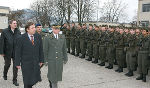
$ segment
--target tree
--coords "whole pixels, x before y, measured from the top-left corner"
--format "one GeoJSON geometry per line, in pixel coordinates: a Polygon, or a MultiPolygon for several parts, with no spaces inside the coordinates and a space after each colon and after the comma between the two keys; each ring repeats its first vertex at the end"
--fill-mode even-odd
{"type": "Polygon", "coordinates": [[[104,3],[103,8],[102,6],[101,10],[102,18],[101,16],[100,21],[109,22],[114,22],[112,23],[117,22],[118,22],[122,20],[123,19],[125,18],[123,17],[127,17],[127,14],[125,12],[127,6],[128,5],[122,2],[124,1],[120,0],[108,0],[108,1],[104,3]]]}

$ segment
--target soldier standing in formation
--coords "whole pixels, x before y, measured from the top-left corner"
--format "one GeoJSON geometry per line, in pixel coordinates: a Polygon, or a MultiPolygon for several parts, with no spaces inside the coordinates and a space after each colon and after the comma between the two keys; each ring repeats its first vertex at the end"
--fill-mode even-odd
{"type": "MultiPolygon", "coordinates": [[[[129,77],[133,76],[135,71],[138,69],[140,76],[136,79],[139,80],[143,80],[143,82],[146,82],[146,78],[147,72],[149,65],[148,63],[150,62],[149,57],[150,59],[149,52],[149,37],[150,32],[149,32],[145,29],[141,31],[140,30],[139,28],[134,29],[132,28],[119,27],[111,26],[104,25],[100,26],[89,24],[88,29],[87,31],[87,27],[86,24],[79,24],[78,23],[77,28],[73,22],[72,25],[70,32],[69,31],[70,37],[71,45],[72,55],[78,56],[81,54],[80,58],[85,58],[86,54],[86,50],[88,58],[85,60],[90,61],[92,61],[92,63],[99,63],[98,65],[101,66],[105,66],[105,63],[108,62],[108,65],[104,68],[113,69],[113,65],[117,65],[118,67],[115,71],[121,73],[119,72],[123,72],[123,68],[126,68],[127,66],[128,71],[125,75],[129,77]]],[[[67,30],[62,33],[67,34],[68,34],[67,30]]],[[[65,28],[65,24],[63,28],[64,30],[65,28]]]]}

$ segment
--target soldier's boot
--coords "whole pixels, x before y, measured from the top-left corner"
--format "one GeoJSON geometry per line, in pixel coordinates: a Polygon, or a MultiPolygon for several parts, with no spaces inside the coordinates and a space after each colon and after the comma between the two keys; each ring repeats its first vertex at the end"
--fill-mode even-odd
{"type": "Polygon", "coordinates": [[[123,68],[121,67],[120,67],[118,72],[120,73],[123,72],[123,68]]]}
{"type": "Polygon", "coordinates": [[[111,66],[109,65],[104,68],[109,68],[111,66]]]}
{"type": "Polygon", "coordinates": [[[143,74],[143,78],[142,81],[145,82],[146,82],[146,76],[147,75],[143,74]]]}
{"type": "Polygon", "coordinates": [[[143,74],[139,74],[141,75],[135,79],[137,80],[142,80],[143,78],[143,74]]]}
{"type": "Polygon", "coordinates": [[[78,57],[81,58],[85,58],[85,55],[83,53],[82,56],[78,57]]]}
{"type": "Polygon", "coordinates": [[[102,63],[98,64],[100,66],[105,66],[105,62],[100,62],[102,63]]]}
{"type": "Polygon", "coordinates": [[[125,74],[125,75],[129,77],[133,76],[133,71],[130,70],[129,72],[125,74]]]}
{"type": "Polygon", "coordinates": [[[109,65],[108,69],[113,69],[113,65],[111,63],[110,66],[109,65]]]}
{"type": "Polygon", "coordinates": [[[78,57],[79,55],[79,53],[78,53],[74,56],[78,57]]]}
{"type": "Polygon", "coordinates": [[[94,64],[98,63],[98,59],[94,59],[96,60],[92,61],[92,63],[96,63],[94,64]]]}
{"type": "Polygon", "coordinates": [[[119,66],[118,69],[115,70],[115,72],[118,72],[119,70],[119,66]]]}
{"type": "Polygon", "coordinates": [[[87,59],[85,60],[89,61],[92,61],[92,57],[88,56],[90,57],[87,59]]]}
{"type": "Polygon", "coordinates": [[[71,52],[71,55],[75,55],[75,52],[71,52]]]}
{"type": "Polygon", "coordinates": [[[70,49],[69,47],[67,53],[70,53],[70,49]]]}

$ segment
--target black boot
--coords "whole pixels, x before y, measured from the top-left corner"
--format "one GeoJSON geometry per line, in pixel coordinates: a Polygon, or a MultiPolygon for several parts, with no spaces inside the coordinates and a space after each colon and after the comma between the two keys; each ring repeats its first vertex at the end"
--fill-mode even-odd
{"type": "Polygon", "coordinates": [[[7,76],[3,76],[3,79],[6,80],[7,80],[7,76]]]}
{"type": "Polygon", "coordinates": [[[85,60],[89,61],[92,61],[92,58],[90,57],[87,59],[85,60]]]}
{"type": "Polygon", "coordinates": [[[98,64],[100,66],[105,66],[105,62],[100,62],[102,63],[98,64]]]}
{"type": "Polygon", "coordinates": [[[94,59],[96,60],[92,61],[92,63],[96,63],[94,64],[98,63],[98,59],[94,59]]]}
{"type": "Polygon", "coordinates": [[[143,75],[143,77],[142,81],[145,82],[146,82],[146,75],[143,75]]]}
{"type": "Polygon", "coordinates": [[[67,53],[70,53],[70,50],[68,49],[67,53]]]}
{"type": "Polygon", "coordinates": [[[118,72],[119,70],[119,66],[118,69],[115,70],[115,72],[118,72]]]}
{"type": "Polygon", "coordinates": [[[75,55],[75,53],[73,52],[71,52],[71,55],[75,55]]]}
{"type": "Polygon", "coordinates": [[[120,73],[123,72],[123,68],[121,67],[120,67],[118,72],[120,73]]]}
{"type": "Polygon", "coordinates": [[[111,63],[108,69],[113,69],[113,65],[111,63]]]}
{"type": "Polygon", "coordinates": [[[13,83],[15,86],[19,86],[20,85],[16,82],[18,81],[13,81],[13,83]]]}
{"type": "Polygon", "coordinates": [[[79,55],[79,53],[78,53],[74,56],[78,57],[79,55]]]}
{"type": "Polygon", "coordinates": [[[133,76],[133,71],[130,70],[129,72],[125,74],[125,75],[129,77],[133,76]]]}
{"type": "Polygon", "coordinates": [[[109,65],[104,68],[109,68],[111,66],[109,65]]]}
{"type": "Polygon", "coordinates": [[[142,80],[143,78],[143,74],[139,74],[141,75],[135,79],[137,80],[142,80]]]}
{"type": "Polygon", "coordinates": [[[78,58],[85,58],[85,55],[83,55],[78,58]]]}

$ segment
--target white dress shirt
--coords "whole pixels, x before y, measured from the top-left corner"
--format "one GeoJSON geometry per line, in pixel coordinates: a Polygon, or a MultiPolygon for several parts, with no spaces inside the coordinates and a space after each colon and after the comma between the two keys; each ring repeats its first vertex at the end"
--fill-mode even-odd
{"type": "Polygon", "coordinates": [[[53,33],[55,38],[58,39],[58,34],[53,33]]]}

